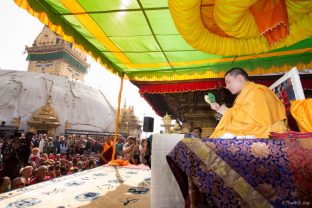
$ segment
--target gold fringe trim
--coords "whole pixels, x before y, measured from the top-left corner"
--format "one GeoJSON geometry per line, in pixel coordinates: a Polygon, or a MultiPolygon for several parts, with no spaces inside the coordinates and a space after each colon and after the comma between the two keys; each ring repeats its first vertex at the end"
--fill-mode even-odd
{"type": "MultiPolygon", "coordinates": [[[[181,75],[177,74],[173,74],[169,76],[166,75],[162,76],[141,76],[129,75],[128,78],[132,81],[144,81],[148,82],[157,81],[176,81],[191,80],[204,79],[223,78],[225,73],[224,71],[218,72],[220,73],[215,73],[211,71],[208,71],[202,74],[198,73],[190,74],[183,74],[181,75]]],[[[288,72],[293,66],[287,65],[287,64],[280,67],[272,67],[268,69],[260,68],[255,68],[257,69],[251,71],[247,71],[247,73],[251,76],[256,75],[260,75],[278,73],[288,72]]],[[[311,62],[307,64],[297,64],[296,66],[299,71],[307,69],[312,67],[312,62],[311,62]]]]}

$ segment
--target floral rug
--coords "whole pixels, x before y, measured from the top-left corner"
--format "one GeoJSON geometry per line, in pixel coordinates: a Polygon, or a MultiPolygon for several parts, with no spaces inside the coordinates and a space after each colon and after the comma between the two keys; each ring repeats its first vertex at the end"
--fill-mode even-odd
{"type": "Polygon", "coordinates": [[[143,208],[150,207],[150,191],[151,177],[150,170],[144,167],[136,167],[132,166],[122,167],[103,166],[93,169],[80,172],[23,188],[0,194],[0,207],[9,208],[35,208],[42,207],[47,208],[51,207],[55,208],[76,207],[102,207],[113,208],[124,207],[128,208],[137,207],[143,208]]]}

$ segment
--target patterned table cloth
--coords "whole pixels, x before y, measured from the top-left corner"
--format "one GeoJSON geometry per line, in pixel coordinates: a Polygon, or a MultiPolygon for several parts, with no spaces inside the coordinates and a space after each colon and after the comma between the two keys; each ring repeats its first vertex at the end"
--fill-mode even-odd
{"type": "Polygon", "coordinates": [[[179,184],[182,193],[186,202],[189,201],[188,188],[188,178],[191,177],[194,183],[201,193],[203,193],[208,203],[213,207],[312,207],[312,138],[300,139],[236,139],[232,140],[222,139],[188,139],[181,140],[167,156],[168,163],[179,184]]]}
{"type": "Polygon", "coordinates": [[[151,174],[149,169],[132,168],[124,167],[101,166],[101,167],[96,168],[57,178],[51,180],[1,194],[0,195],[0,207],[7,208],[36,208],[38,207],[45,208],[54,207],[52,208],[79,207],[103,207],[112,208],[125,207],[129,208],[134,207],[150,207],[150,194],[151,174]]]}

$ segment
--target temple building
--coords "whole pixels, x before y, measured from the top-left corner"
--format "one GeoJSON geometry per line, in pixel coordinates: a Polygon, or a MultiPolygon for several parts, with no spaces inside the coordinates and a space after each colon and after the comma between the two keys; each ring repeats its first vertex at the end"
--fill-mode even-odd
{"type": "Polygon", "coordinates": [[[119,126],[119,133],[122,134],[126,136],[136,136],[134,137],[139,138],[141,137],[142,129],[142,121],[139,120],[137,116],[135,116],[134,109],[134,107],[132,106],[127,107],[125,101],[124,106],[121,110],[119,126]]]}
{"type": "Polygon", "coordinates": [[[4,121],[8,125],[14,125],[25,132],[30,131],[37,133],[45,133],[52,136],[58,135],[63,133],[67,130],[74,130],[96,132],[114,132],[115,126],[115,118],[116,112],[104,94],[98,89],[94,88],[83,82],[83,80],[89,66],[86,60],[86,55],[80,50],[73,47],[72,44],[65,41],[57,34],[45,27],[37,37],[31,47],[25,47],[28,54],[27,59],[29,62],[28,71],[0,70],[0,121],[4,121]]]}

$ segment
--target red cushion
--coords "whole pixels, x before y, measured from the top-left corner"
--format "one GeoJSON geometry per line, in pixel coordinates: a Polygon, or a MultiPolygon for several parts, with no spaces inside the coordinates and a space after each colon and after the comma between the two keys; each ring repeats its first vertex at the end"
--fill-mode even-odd
{"type": "Polygon", "coordinates": [[[308,138],[312,139],[312,132],[300,132],[291,131],[283,133],[271,132],[269,136],[269,137],[275,139],[280,139],[297,138],[308,138]]]}

